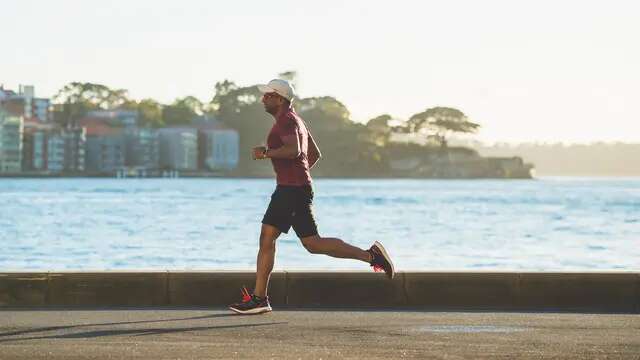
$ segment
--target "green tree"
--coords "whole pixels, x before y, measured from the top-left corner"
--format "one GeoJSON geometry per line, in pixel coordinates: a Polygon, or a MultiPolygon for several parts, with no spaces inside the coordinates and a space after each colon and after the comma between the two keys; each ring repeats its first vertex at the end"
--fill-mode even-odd
{"type": "Polygon", "coordinates": [[[233,104],[225,102],[232,102],[234,101],[233,97],[228,96],[231,92],[238,89],[238,86],[233,82],[225,79],[225,80],[218,82],[214,86],[214,96],[206,107],[208,112],[211,112],[215,114],[219,112],[220,108],[224,106],[225,107],[233,106],[233,104]]]}
{"type": "Polygon", "coordinates": [[[319,131],[332,131],[345,130],[354,124],[350,118],[350,113],[346,106],[335,98],[328,96],[323,97],[313,97],[301,99],[294,102],[295,106],[299,113],[304,114],[304,119],[311,119],[312,123],[317,125],[319,131]]]}
{"type": "Polygon", "coordinates": [[[189,96],[177,99],[170,105],[164,106],[162,113],[162,120],[166,125],[173,126],[190,124],[195,117],[203,114],[204,106],[202,102],[193,96],[189,96]]]}
{"type": "Polygon", "coordinates": [[[162,127],[164,124],[163,115],[163,106],[158,102],[152,99],[144,99],[136,104],[136,106],[139,116],[140,125],[147,127],[162,127]]]}
{"type": "Polygon", "coordinates": [[[72,124],[89,111],[94,110],[102,110],[113,109],[121,107],[132,102],[128,97],[127,90],[123,89],[112,89],[104,85],[93,83],[71,82],[65,86],[55,94],[53,98],[54,104],[54,120],[62,125],[72,124]]]}
{"type": "Polygon", "coordinates": [[[173,104],[175,106],[187,108],[191,110],[191,112],[197,115],[202,115],[204,110],[204,105],[200,100],[193,96],[185,96],[187,97],[177,99],[173,104]]]}
{"type": "Polygon", "coordinates": [[[385,146],[389,141],[391,135],[392,129],[390,122],[393,118],[388,114],[384,114],[369,120],[366,125],[367,129],[371,132],[373,142],[380,146],[385,146]]]}
{"type": "Polygon", "coordinates": [[[73,82],[66,85],[54,95],[53,100],[57,103],[81,104],[89,109],[112,109],[117,108],[130,101],[127,94],[127,90],[123,89],[113,89],[101,84],[89,83],[73,82]]]}
{"type": "Polygon", "coordinates": [[[458,109],[446,107],[436,107],[427,109],[423,112],[412,115],[407,123],[407,128],[409,132],[426,134],[427,137],[435,139],[442,147],[447,147],[447,137],[453,133],[474,133],[479,129],[480,125],[469,121],[466,115],[458,109]]]}

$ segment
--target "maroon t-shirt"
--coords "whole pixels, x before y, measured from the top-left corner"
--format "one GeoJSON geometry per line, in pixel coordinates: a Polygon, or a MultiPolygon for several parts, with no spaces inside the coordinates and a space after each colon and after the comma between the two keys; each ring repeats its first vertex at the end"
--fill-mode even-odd
{"type": "Polygon", "coordinates": [[[309,169],[308,156],[308,131],[303,121],[296,113],[292,106],[282,111],[275,116],[276,121],[270,131],[267,140],[268,148],[275,149],[284,145],[283,138],[290,136],[297,136],[300,146],[300,155],[294,159],[279,159],[271,158],[272,164],[275,172],[278,185],[288,185],[297,186],[310,185],[312,181],[309,169]]]}

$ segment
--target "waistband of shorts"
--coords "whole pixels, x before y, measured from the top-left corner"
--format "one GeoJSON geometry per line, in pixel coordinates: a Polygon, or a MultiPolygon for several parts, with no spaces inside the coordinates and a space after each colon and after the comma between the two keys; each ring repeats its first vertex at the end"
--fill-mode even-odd
{"type": "Polygon", "coordinates": [[[276,189],[289,190],[311,190],[313,189],[311,184],[301,185],[285,185],[277,184],[276,189]]]}

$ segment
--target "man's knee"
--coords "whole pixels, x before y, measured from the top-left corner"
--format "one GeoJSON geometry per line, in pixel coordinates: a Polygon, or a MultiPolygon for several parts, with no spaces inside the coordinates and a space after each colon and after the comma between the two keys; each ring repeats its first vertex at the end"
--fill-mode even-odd
{"type": "Polygon", "coordinates": [[[281,232],[276,228],[272,226],[263,224],[261,231],[260,238],[260,249],[267,250],[271,250],[275,249],[275,244],[277,239],[281,232]]]}

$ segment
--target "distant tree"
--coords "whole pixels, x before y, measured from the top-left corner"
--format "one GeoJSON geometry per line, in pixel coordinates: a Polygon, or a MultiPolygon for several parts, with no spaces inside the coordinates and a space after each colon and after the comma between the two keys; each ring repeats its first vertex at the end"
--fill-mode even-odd
{"type": "Polygon", "coordinates": [[[170,105],[164,106],[162,113],[162,120],[165,125],[173,126],[190,124],[195,117],[203,114],[204,104],[199,100],[191,95],[186,97],[177,99],[170,105]]]}
{"type": "Polygon", "coordinates": [[[127,90],[123,89],[111,89],[105,85],[90,83],[73,82],[66,85],[54,95],[53,100],[57,103],[81,104],[91,109],[110,109],[117,108],[130,101],[127,95],[127,90]]]}
{"type": "Polygon", "coordinates": [[[154,127],[162,127],[164,124],[163,115],[163,106],[158,102],[152,99],[144,99],[136,104],[136,106],[139,116],[141,126],[154,127]]]}
{"type": "Polygon", "coordinates": [[[369,129],[371,133],[374,144],[375,143],[379,146],[384,146],[388,143],[392,130],[392,128],[389,123],[393,119],[389,114],[384,114],[369,120],[366,125],[367,129],[369,129]]]}
{"type": "Polygon", "coordinates": [[[198,115],[203,115],[204,105],[200,100],[193,96],[187,96],[187,97],[176,99],[173,105],[188,108],[194,113],[198,115]]]}
{"type": "Polygon", "coordinates": [[[386,128],[390,127],[389,123],[393,118],[388,114],[383,114],[371,119],[367,122],[367,127],[375,127],[386,128]]]}
{"type": "Polygon", "coordinates": [[[350,118],[350,113],[347,107],[335,98],[328,96],[322,97],[315,97],[300,99],[294,103],[297,110],[301,113],[305,113],[305,119],[318,119],[318,121],[310,120],[321,131],[333,131],[346,128],[354,124],[350,118]]]}
{"type": "Polygon", "coordinates": [[[92,110],[102,110],[113,109],[121,107],[132,102],[128,97],[127,90],[123,89],[112,89],[102,84],[73,82],[66,85],[53,96],[54,106],[54,120],[62,125],[72,124],[80,117],[92,110]]]}
{"type": "Polygon", "coordinates": [[[480,125],[469,121],[466,115],[462,112],[454,108],[444,107],[430,108],[423,112],[412,115],[407,123],[407,128],[409,132],[426,134],[427,138],[434,138],[443,147],[447,147],[447,137],[453,133],[474,133],[479,129],[480,125]]]}
{"type": "MultiPolygon", "coordinates": [[[[233,99],[227,96],[233,91],[238,89],[238,86],[233,82],[225,79],[225,80],[217,82],[214,86],[214,96],[206,106],[207,112],[211,112],[214,113],[218,112],[223,105],[223,101],[230,101],[233,99]]],[[[224,104],[225,106],[229,104],[224,104]]]]}

